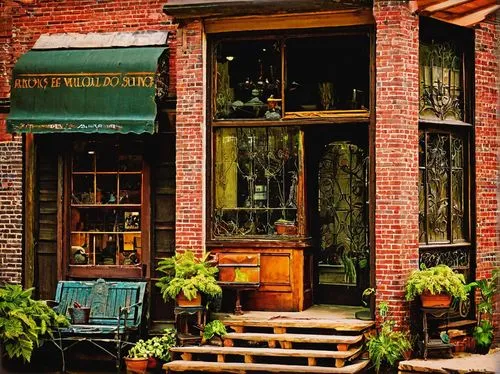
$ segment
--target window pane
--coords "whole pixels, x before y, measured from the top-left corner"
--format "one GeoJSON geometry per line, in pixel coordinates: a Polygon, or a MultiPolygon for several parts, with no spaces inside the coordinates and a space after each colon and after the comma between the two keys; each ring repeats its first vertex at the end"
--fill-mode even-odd
{"type": "MultiPolygon", "coordinates": [[[[268,98],[281,99],[281,60],[280,43],[275,40],[241,40],[239,41],[223,41],[217,47],[216,70],[217,74],[216,85],[215,110],[217,119],[238,118],[264,118],[268,111],[268,98]]],[[[269,119],[280,119],[280,110],[274,110],[278,117],[269,119]]]]}
{"type": "Polygon", "coordinates": [[[419,243],[426,243],[427,241],[426,225],[425,204],[426,203],[425,194],[426,179],[425,166],[426,159],[425,154],[426,147],[425,146],[425,133],[421,131],[419,133],[419,243]]]}
{"type": "Polygon", "coordinates": [[[451,148],[452,166],[453,164],[452,175],[452,233],[454,242],[466,239],[464,216],[464,171],[463,167],[464,163],[464,144],[462,139],[454,136],[452,136],[451,148]]]}
{"type": "Polygon", "coordinates": [[[272,128],[252,128],[218,129],[216,133],[215,176],[215,189],[214,235],[218,236],[259,235],[273,235],[282,229],[279,223],[289,226],[286,234],[296,235],[297,197],[296,193],[298,178],[298,128],[289,128],[276,127],[272,128]],[[278,225],[274,224],[279,220],[278,225]]]}
{"type": "Polygon", "coordinates": [[[450,170],[449,149],[449,134],[427,133],[427,150],[426,154],[427,160],[427,184],[428,213],[429,237],[429,242],[438,242],[449,241],[448,229],[449,217],[449,198],[450,194],[449,187],[450,170]]]}
{"type": "Polygon", "coordinates": [[[285,106],[286,112],[300,111],[368,109],[369,89],[369,72],[370,50],[369,37],[365,35],[339,35],[318,37],[287,39],[286,44],[286,62],[287,66],[286,75],[285,106]]]}
{"type": "Polygon", "coordinates": [[[450,43],[431,43],[421,43],[419,55],[420,61],[420,118],[437,118],[441,120],[450,119],[459,120],[463,120],[463,104],[462,79],[462,60],[459,53],[454,45],[450,43]]]}

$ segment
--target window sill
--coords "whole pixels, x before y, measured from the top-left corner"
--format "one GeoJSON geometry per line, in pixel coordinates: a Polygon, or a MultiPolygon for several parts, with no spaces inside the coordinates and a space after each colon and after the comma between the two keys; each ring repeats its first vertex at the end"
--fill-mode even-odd
{"type": "Polygon", "coordinates": [[[68,277],[81,278],[107,278],[105,279],[114,278],[143,278],[145,273],[145,265],[141,266],[133,266],[111,265],[69,265],[68,272],[68,277]]]}

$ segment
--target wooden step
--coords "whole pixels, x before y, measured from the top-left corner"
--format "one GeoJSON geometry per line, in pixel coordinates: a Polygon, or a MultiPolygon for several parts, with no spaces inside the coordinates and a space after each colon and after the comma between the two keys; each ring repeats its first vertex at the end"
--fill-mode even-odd
{"type": "Polygon", "coordinates": [[[287,328],[314,329],[330,329],[342,332],[361,332],[371,328],[375,325],[374,321],[365,321],[354,319],[338,319],[340,320],[298,318],[288,319],[284,318],[266,319],[259,319],[229,318],[227,319],[221,319],[223,323],[237,331],[242,331],[241,328],[248,327],[265,327],[274,328],[278,327],[287,328]]]}
{"type": "Polygon", "coordinates": [[[447,323],[443,323],[438,326],[438,329],[442,330],[447,329],[448,329],[471,327],[477,324],[477,320],[458,320],[460,321],[455,321],[447,323]]]}
{"type": "Polygon", "coordinates": [[[361,360],[347,366],[340,368],[313,366],[290,365],[274,364],[244,363],[208,362],[202,361],[184,361],[176,360],[163,365],[163,369],[172,372],[182,372],[186,371],[191,372],[233,373],[261,372],[286,373],[303,373],[307,374],[311,373],[326,374],[343,373],[352,374],[361,372],[368,364],[369,360],[361,360]]]}
{"type": "Polygon", "coordinates": [[[281,348],[289,349],[292,348],[291,343],[310,343],[337,344],[338,351],[345,351],[349,349],[349,346],[361,342],[363,339],[363,335],[352,336],[334,335],[299,334],[279,333],[272,334],[258,333],[229,333],[223,336],[224,347],[234,346],[234,340],[241,340],[259,342],[267,342],[269,348],[276,348],[276,342],[280,342],[281,348]]]}
{"type": "Polygon", "coordinates": [[[319,350],[301,349],[258,348],[234,347],[222,347],[205,345],[207,346],[196,346],[176,347],[170,348],[171,352],[180,353],[183,360],[191,360],[193,354],[210,354],[217,355],[217,362],[226,362],[225,355],[239,355],[244,357],[245,362],[253,362],[255,357],[263,356],[270,357],[294,357],[307,358],[307,362],[309,366],[316,366],[316,359],[321,358],[334,359],[336,368],[344,366],[346,362],[355,359],[361,352],[361,348],[353,349],[345,351],[319,350]]]}

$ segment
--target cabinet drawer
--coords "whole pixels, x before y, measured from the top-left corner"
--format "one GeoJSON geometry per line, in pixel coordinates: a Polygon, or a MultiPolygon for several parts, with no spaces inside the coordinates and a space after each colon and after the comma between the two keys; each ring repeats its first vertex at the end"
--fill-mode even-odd
{"type": "Polygon", "coordinates": [[[258,267],[260,264],[260,254],[250,253],[218,253],[218,261],[219,267],[234,266],[248,266],[253,267],[251,266],[258,267]]]}

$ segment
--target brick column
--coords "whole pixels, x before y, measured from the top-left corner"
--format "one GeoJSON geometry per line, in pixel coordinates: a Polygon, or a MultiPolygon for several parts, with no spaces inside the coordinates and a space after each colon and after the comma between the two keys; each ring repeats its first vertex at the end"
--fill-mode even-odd
{"type": "Polygon", "coordinates": [[[20,136],[15,136],[12,140],[6,141],[0,141],[0,284],[5,282],[12,283],[20,283],[22,278],[22,198],[23,194],[22,183],[23,178],[22,173],[22,142],[20,136]]]}
{"type": "Polygon", "coordinates": [[[418,268],[418,212],[418,94],[419,90],[418,65],[418,48],[419,28],[418,17],[411,14],[408,8],[408,3],[402,1],[376,0],[374,6],[374,15],[376,23],[376,112],[375,135],[375,167],[376,177],[375,226],[376,284],[377,289],[376,298],[377,305],[382,301],[389,301],[391,318],[399,325],[407,325],[409,321],[409,304],[404,302],[404,285],[409,271],[418,268]]]}
{"type": "Polygon", "coordinates": [[[177,75],[176,158],[176,250],[193,249],[201,254],[204,250],[205,233],[205,196],[204,192],[205,182],[205,153],[206,147],[205,104],[205,78],[203,60],[203,34],[201,22],[194,22],[179,28],[177,35],[177,75]]]}
{"type": "MultiPolygon", "coordinates": [[[[500,124],[499,116],[500,104],[499,84],[500,64],[499,65],[500,49],[498,43],[500,39],[500,26],[490,23],[482,23],[475,31],[475,126],[476,204],[477,264],[476,279],[490,277],[492,268],[499,268],[500,220],[500,124]]],[[[495,326],[499,327],[500,319],[500,298],[497,294],[496,301],[495,326]]],[[[496,328],[496,339],[500,340],[500,329],[496,328]]]]}

